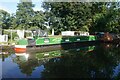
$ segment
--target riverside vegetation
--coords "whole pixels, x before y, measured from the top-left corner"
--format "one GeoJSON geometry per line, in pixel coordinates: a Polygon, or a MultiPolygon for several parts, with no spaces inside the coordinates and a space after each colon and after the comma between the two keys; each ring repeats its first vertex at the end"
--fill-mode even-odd
{"type": "Polygon", "coordinates": [[[55,34],[60,34],[62,30],[63,31],[69,30],[72,31],[89,31],[90,33],[99,32],[105,32],[120,33],[120,12],[119,14],[120,8],[120,2],[89,2],[91,3],[85,2],[50,2],[43,2],[42,5],[44,11],[34,11],[33,9],[35,6],[32,2],[31,0],[28,0],[28,2],[23,2],[25,1],[21,0],[19,4],[18,2],[16,13],[11,14],[3,10],[0,10],[0,26],[1,24],[3,31],[3,35],[4,33],[4,29],[23,29],[30,30],[38,28],[45,30],[48,29],[50,34],[53,27],[55,30],[55,34]]]}

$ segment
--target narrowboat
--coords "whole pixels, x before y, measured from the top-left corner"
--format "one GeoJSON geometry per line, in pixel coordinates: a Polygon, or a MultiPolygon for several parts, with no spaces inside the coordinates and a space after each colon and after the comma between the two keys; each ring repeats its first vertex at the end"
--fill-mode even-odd
{"type": "Polygon", "coordinates": [[[31,38],[25,38],[18,40],[17,45],[15,45],[15,49],[14,47],[15,52],[25,52],[28,46],[29,47],[41,47],[54,45],[53,46],[55,45],[68,44],[74,43],[85,42],[97,41],[98,39],[96,35],[89,35],[89,34],[88,32],[76,31],[63,31],[61,34],[61,35],[48,36],[47,33],[40,30],[36,30],[32,31],[32,33],[33,37],[31,38]]]}
{"type": "Polygon", "coordinates": [[[110,42],[115,43],[119,43],[120,41],[120,35],[118,34],[111,33],[107,32],[99,32],[94,35],[97,35],[100,41],[105,42],[109,42],[112,43],[110,42]]]}

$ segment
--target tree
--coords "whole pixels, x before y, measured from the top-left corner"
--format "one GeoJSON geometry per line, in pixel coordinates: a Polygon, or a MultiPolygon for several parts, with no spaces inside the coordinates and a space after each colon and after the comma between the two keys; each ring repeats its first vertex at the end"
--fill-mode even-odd
{"type": "Polygon", "coordinates": [[[7,12],[3,10],[0,10],[0,27],[1,25],[3,29],[8,29],[10,26],[10,14],[7,12]]]}
{"type": "Polygon", "coordinates": [[[118,8],[119,10],[118,5],[117,3],[96,3],[91,5],[93,5],[92,8],[93,11],[92,15],[93,13],[92,23],[90,29],[91,32],[96,32],[94,31],[101,32],[112,32],[116,33],[117,32],[118,33],[119,32],[118,28],[119,30],[118,26],[119,28],[119,17],[120,15],[117,13],[119,12],[118,8]]]}
{"type": "Polygon", "coordinates": [[[73,30],[78,31],[83,30],[81,31],[98,32],[111,32],[118,33],[120,32],[119,21],[120,23],[119,15],[120,17],[119,9],[120,11],[119,2],[113,2],[115,3],[107,2],[94,2],[90,3],[76,2],[67,2],[61,3],[57,2],[57,3],[44,2],[43,4],[43,8],[45,9],[46,18],[49,23],[49,26],[52,28],[54,28],[56,33],[61,33],[59,32],[68,30],[75,31],[73,30]]]}
{"type": "Polygon", "coordinates": [[[29,2],[22,2],[23,1],[21,0],[20,4],[19,2],[18,4],[17,8],[18,6],[18,8],[16,12],[16,20],[17,28],[22,29],[22,28],[26,29],[30,28],[30,25],[31,19],[34,15],[34,12],[32,8],[34,7],[34,6],[31,1],[29,2]]]}
{"type": "Polygon", "coordinates": [[[42,11],[35,11],[34,12],[33,7],[36,5],[32,4],[31,0],[28,0],[28,2],[25,2],[21,0],[21,2],[17,4],[19,5],[17,6],[18,8],[16,12],[16,14],[15,21],[17,25],[15,25],[17,26],[13,28],[15,28],[24,29],[22,28],[27,29],[34,29],[38,28],[45,29],[44,24],[44,15],[42,11]]]}
{"type": "Polygon", "coordinates": [[[31,25],[33,26],[30,28],[34,29],[39,28],[44,30],[45,28],[46,30],[45,24],[44,26],[45,18],[44,13],[41,11],[34,11],[34,16],[31,21],[32,21],[31,25]]]}
{"type": "Polygon", "coordinates": [[[45,3],[47,2],[43,3],[43,8],[47,11],[45,11],[47,14],[47,18],[49,23],[51,27],[55,29],[55,32],[59,34],[62,31],[70,30],[73,31],[77,30],[75,31],[81,30],[88,31],[88,25],[86,25],[90,22],[88,22],[91,14],[90,12],[91,12],[90,8],[91,4],[89,3],[79,3],[81,2],[68,3],[70,2],[64,3],[65,2],[61,3],[45,3]],[[48,16],[48,12],[49,14],[51,16],[48,16]]]}

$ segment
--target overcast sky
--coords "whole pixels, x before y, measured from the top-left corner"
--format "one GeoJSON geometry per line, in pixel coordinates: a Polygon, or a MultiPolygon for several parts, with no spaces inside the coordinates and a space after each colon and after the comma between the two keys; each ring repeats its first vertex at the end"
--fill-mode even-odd
{"type": "MultiPolygon", "coordinates": [[[[17,3],[19,3],[19,0],[0,0],[0,9],[4,10],[10,13],[11,14],[16,12],[17,8],[17,3]]],[[[42,6],[41,8],[42,0],[32,0],[33,4],[35,4],[35,7],[33,9],[36,11],[43,10],[42,6]]]]}

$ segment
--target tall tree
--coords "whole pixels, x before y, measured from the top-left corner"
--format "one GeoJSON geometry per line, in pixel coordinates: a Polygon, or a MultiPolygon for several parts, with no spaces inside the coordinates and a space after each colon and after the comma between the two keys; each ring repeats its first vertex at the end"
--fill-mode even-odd
{"type": "Polygon", "coordinates": [[[46,11],[47,14],[49,13],[50,16],[47,15],[47,18],[49,23],[50,21],[50,26],[55,29],[56,33],[60,33],[61,31],[68,30],[74,31],[75,30],[81,30],[88,31],[87,25],[88,23],[87,19],[88,21],[91,16],[91,12],[90,14],[91,10],[90,9],[91,4],[90,3],[86,3],[74,2],[75,3],[71,2],[73,3],[65,2],[61,3],[57,2],[59,3],[43,3],[43,7],[46,11]]]}
{"type": "Polygon", "coordinates": [[[18,7],[17,5],[18,8],[16,12],[16,19],[15,19],[17,26],[14,28],[24,29],[22,28],[27,29],[39,28],[44,29],[45,28],[43,24],[44,24],[44,16],[42,11],[35,11],[34,12],[33,7],[36,5],[32,4],[31,0],[27,0],[26,2],[23,0],[20,1],[22,2],[18,3],[18,7]]]}
{"type": "Polygon", "coordinates": [[[4,29],[8,29],[10,26],[10,14],[7,12],[3,10],[0,10],[0,26],[4,29]]]}
{"type": "Polygon", "coordinates": [[[90,27],[90,31],[93,32],[97,31],[100,32],[98,31],[107,32],[112,32],[116,33],[116,31],[119,32],[118,28],[119,24],[118,23],[119,19],[118,19],[120,15],[118,13],[118,9],[120,9],[116,7],[118,7],[117,3],[95,3],[94,5],[93,3],[92,9],[94,13],[93,16],[92,20],[93,20],[91,25],[93,26],[90,27]]]}
{"type": "Polygon", "coordinates": [[[17,8],[18,6],[18,8],[16,12],[16,18],[17,28],[23,29],[22,28],[28,29],[30,26],[31,21],[31,17],[33,17],[34,13],[33,9],[32,9],[34,6],[31,1],[27,2],[22,2],[23,1],[21,0],[20,4],[19,2],[18,4],[17,8]]]}
{"type": "Polygon", "coordinates": [[[39,28],[44,30],[45,28],[46,30],[45,24],[44,26],[45,18],[43,11],[34,11],[34,15],[32,19],[31,20],[32,24],[31,22],[32,27],[30,28],[34,29],[39,28]]]}

